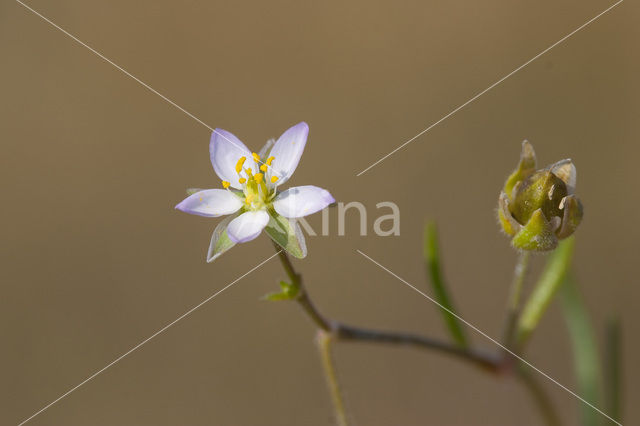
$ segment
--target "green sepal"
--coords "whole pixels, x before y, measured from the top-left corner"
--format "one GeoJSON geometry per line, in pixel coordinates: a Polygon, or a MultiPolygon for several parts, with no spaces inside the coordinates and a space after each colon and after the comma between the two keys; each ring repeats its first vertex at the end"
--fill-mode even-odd
{"type": "Polygon", "coordinates": [[[512,242],[513,246],[518,249],[525,250],[547,251],[553,249],[557,246],[558,240],[554,233],[554,227],[545,217],[541,209],[537,209],[532,215],[530,219],[524,227],[513,237],[512,242]]]}
{"type": "Polygon", "coordinates": [[[525,179],[535,171],[536,163],[536,159],[535,152],[531,144],[526,139],[522,144],[522,149],[518,168],[508,177],[504,187],[504,191],[511,201],[512,197],[513,189],[517,183],[525,179]]]}
{"type": "Polygon", "coordinates": [[[563,198],[568,195],[566,186],[563,181],[548,170],[536,172],[520,183],[515,190],[510,208],[512,215],[518,222],[523,224],[527,222],[536,210],[541,209],[546,218],[550,219],[554,217],[562,217],[561,205],[563,198]]]}
{"type": "Polygon", "coordinates": [[[306,257],[307,253],[305,239],[299,226],[294,220],[286,218],[280,215],[272,209],[269,210],[270,219],[264,231],[270,236],[270,238],[274,241],[287,252],[293,256],[300,259],[306,257]]]}
{"type": "Polygon", "coordinates": [[[207,255],[207,263],[211,263],[225,252],[234,246],[237,243],[231,241],[227,233],[227,227],[231,221],[239,215],[235,214],[227,217],[220,222],[216,227],[212,235],[207,255]]]}
{"type": "Polygon", "coordinates": [[[299,292],[299,288],[297,285],[288,283],[284,281],[280,281],[281,292],[277,292],[269,293],[261,298],[264,300],[270,301],[293,300],[298,296],[299,292]]]}
{"type": "Polygon", "coordinates": [[[201,188],[187,188],[186,191],[187,195],[189,195],[189,196],[201,191],[205,190],[201,188]]]}
{"type": "Polygon", "coordinates": [[[563,239],[573,234],[582,220],[583,216],[583,208],[579,199],[574,195],[569,195],[563,199],[563,215],[562,224],[557,233],[558,239],[563,239]]]}

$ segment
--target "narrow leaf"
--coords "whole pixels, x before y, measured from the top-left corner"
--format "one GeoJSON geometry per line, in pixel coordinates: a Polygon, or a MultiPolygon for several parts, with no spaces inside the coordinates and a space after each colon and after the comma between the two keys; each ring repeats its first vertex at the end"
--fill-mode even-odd
{"type": "MultiPolygon", "coordinates": [[[[580,396],[593,405],[599,406],[600,370],[600,364],[597,346],[586,308],[575,284],[571,278],[566,277],[560,291],[563,312],[568,329],[571,343],[578,390],[580,396]]],[[[580,410],[581,426],[597,426],[600,421],[600,414],[585,404],[578,404],[580,410]]]]}
{"type": "MultiPolygon", "coordinates": [[[[425,264],[437,302],[447,309],[452,312],[456,312],[444,281],[441,269],[437,228],[434,222],[430,222],[426,224],[424,232],[424,254],[425,264]]],[[[444,321],[447,326],[452,338],[462,347],[468,347],[467,337],[459,320],[453,314],[441,309],[444,321]]]]}
{"type": "Polygon", "coordinates": [[[565,279],[571,262],[574,246],[574,238],[570,237],[560,242],[557,248],[551,253],[542,273],[523,309],[518,325],[517,338],[518,345],[522,347],[529,338],[532,332],[534,331],[557,291],[565,279]]]}
{"type": "Polygon", "coordinates": [[[291,284],[284,281],[280,281],[281,292],[276,292],[270,293],[264,296],[262,300],[274,301],[289,300],[293,300],[298,296],[299,292],[299,287],[294,284],[291,284]]]}
{"type": "Polygon", "coordinates": [[[621,421],[622,381],[622,361],[621,357],[622,351],[622,337],[621,326],[618,318],[611,318],[606,322],[605,337],[605,365],[604,369],[605,387],[605,393],[606,397],[605,406],[609,415],[616,420],[621,421]]]}

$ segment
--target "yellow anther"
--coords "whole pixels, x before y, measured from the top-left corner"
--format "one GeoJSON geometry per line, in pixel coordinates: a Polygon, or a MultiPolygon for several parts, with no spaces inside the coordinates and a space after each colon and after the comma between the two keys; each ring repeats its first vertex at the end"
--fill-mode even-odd
{"type": "Polygon", "coordinates": [[[239,173],[242,171],[242,167],[245,161],[246,161],[246,157],[242,156],[238,161],[235,168],[237,173],[239,173]]]}
{"type": "Polygon", "coordinates": [[[268,168],[268,167],[266,164],[262,164],[260,167],[260,169],[262,172],[266,172],[268,168]]]}
{"type": "Polygon", "coordinates": [[[280,179],[276,176],[272,176],[270,180],[271,180],[272,183],[274,183],[278,181],[280,179]]]}
{"type": "Polygon", "coordinates": [[[244,184],[246,181],[246,179],[241,177],[240,179],[239,177],[239,182],[240,184],[244,184]]]}
{"type": "Polygon", "coordinates": [[[256,173],[254,176],[256,183],[260,183],[263,179],[264,176],[263,173],[256,173]]]}
{"type": "Polygon", "coordinates": [[[257,162],[260,162],[260,157],[257,153],[253,152],[252,155],[253,159],[257,162]]]}
{"type": "Polygon", "coordinates": [[[269,166],[271,166],[272,161],[276,158],[272,156],[271,156],[267,159],[266,164],[269,166]]]}
{"type": "Polygon", "coordinates": [[[222,181],[222,184],[223,188],[227,189],[230,185],[230,182],[226,181],[222,181]]]}

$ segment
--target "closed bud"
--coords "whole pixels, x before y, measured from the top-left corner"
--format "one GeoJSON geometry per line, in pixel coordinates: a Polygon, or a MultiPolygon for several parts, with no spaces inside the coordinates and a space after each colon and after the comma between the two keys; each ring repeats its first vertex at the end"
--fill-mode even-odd
{"type": "Polygon", "coordinates": [[[505,233],[512,237],[512,243],[515,248],[525,250],[545,251],[554,249],[560,239],[566,238],[573,233],[581,221],[583,214],[582,205],[574,193],[576,181],[576,169],[570,159],[560,161],[544,169],[536,170],[536,161],[534,149],[528,141],[523,141],[520,161],[518,167],[508,178],[499,198],[498,214],[500,223],[505,233]]]}

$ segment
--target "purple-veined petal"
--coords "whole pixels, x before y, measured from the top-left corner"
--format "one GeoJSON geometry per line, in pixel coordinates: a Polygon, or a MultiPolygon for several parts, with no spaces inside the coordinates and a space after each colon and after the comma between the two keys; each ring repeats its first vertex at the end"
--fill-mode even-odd
{"type": "Polygon", "coordinates": [[[309,130],[307,123],[300,122],[287,130],[280,136],[269,153],[274,159],[269,169],[267,177],[269,183],[272,176],[278,176],[277,185],[281,185],[289,179],[295,170],[299,162],[305,146],[309,130]]]}
{"type": "MultiPolygon", "coordinates": [[[[252,157],[251,152],[236,136],[229,132],[222,129],[215,129],[212,134],[209,148],[211,161],[216,174],[224,181],[228,181],[233,188],[242,189],[242,185],[238,182],[239,178],[235,168],[238,162],[241,157],[247,157],[243,168],[252,168],[253,172],[256,173],[257,167],[252,157]]],[[[246,178],[245,172],[241,174],[246,178]]]]}
{"type": "Polygon", "coordinates": [[[320,211],[335,201],[331,194],[327,190],[314,186],[309,185],[305,186],[293,187],[286,190],[279,194],[273,202],[273,206],[278,214],[288,218],[293,218],[302,217],[320,211]]]}
{"type": "Polygon", "coordinates": [[[175,208],[187,213],[207,217],[217,217],[223,215],[227,215],[235,212],[241,208],[243,204],[242,200],[231,192],[223,189],[209,189],[197,192],[191,195],[178,204],[175,208]]]}
{"type": "Polygon", "coordinates": [[[247,242],[254,239],[259,236],[262,231],[269,221],[269,216],[267,212],[263,210],[244,212],[232,221],[227,228],[227,233],[232,242],[239,243],[247,242]]]}

